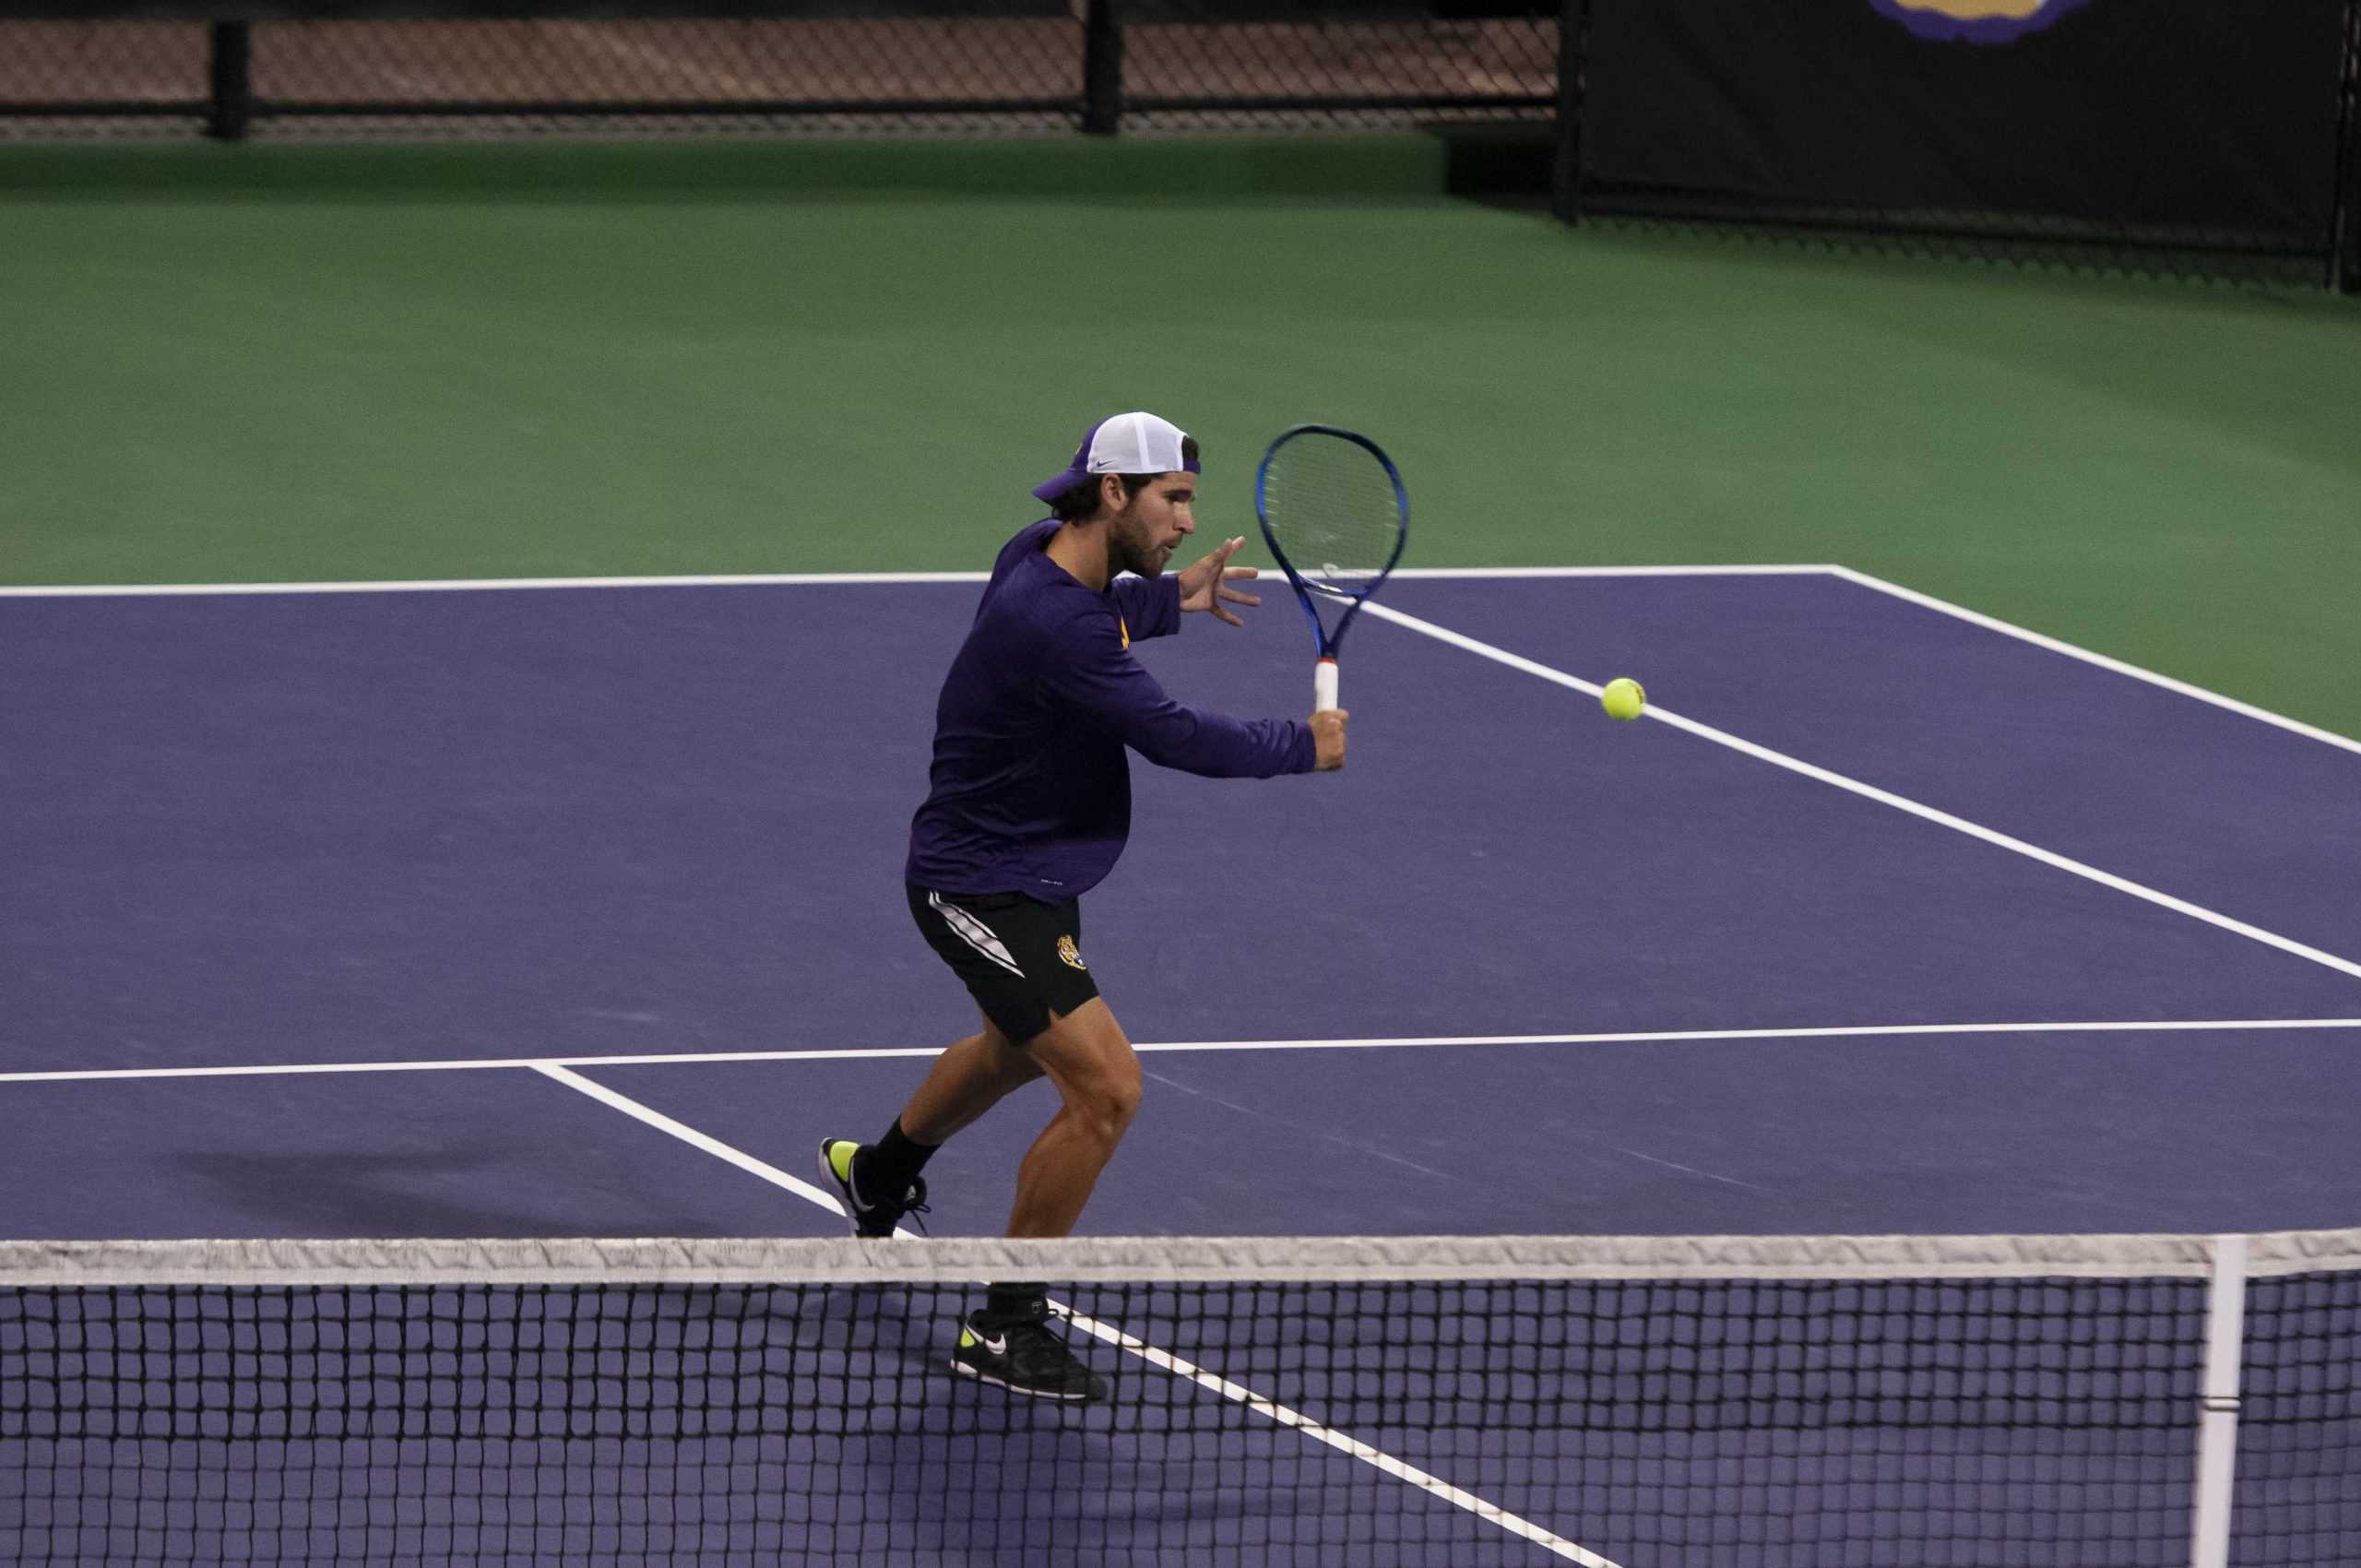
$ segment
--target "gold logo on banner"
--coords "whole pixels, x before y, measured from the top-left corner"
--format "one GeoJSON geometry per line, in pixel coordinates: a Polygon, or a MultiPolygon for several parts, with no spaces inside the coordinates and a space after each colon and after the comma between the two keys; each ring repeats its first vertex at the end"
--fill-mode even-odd
{"type": "Polygon", "coordinates": [[[2006,43],[2051,25],[2067,13],[2081,7],[2088,0],[1870,0],[1871,6],[1920,36],[1934,41],[1989,44],[2006,43]]]}
{"type": "Polygon", "coordinates": [[[1070,935],[1062,935],[1057,941],[1057,953],[1062,961],[1074,968],[1086,972],[1088,966],[1080,958],[1075,940],[1070,935]]]}

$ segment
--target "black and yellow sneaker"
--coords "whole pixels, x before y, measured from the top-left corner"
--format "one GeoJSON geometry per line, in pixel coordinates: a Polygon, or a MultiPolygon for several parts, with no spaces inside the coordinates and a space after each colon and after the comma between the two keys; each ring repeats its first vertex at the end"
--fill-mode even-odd
{"type": "Polygon", "coordinates": [[[825,1181],[832,1185],[857,1237],[882,1238],[892,1236],[899,1220],[907,1215],[928,1212],[926,1183],[917,1177],[897,1198],[869,1192],[860,1185],[860,1155],[866,1147],[850,1139],[827,1139],[819,1146],[819,1163],[825,1181]]]}
{"type": "Polygon", "coordinates": [[[1026,1396],[1078,1403],[1103,1401],[1108,1397],[1109,1383],[1084,1365],[1048,1324],[1049,1310],[1044,1301],[1030,1317],[1015,1321],[992,1317],[980,1311],[963,1317],[952,1360],[954,1369],[964,1375],[1026,1396]]]}

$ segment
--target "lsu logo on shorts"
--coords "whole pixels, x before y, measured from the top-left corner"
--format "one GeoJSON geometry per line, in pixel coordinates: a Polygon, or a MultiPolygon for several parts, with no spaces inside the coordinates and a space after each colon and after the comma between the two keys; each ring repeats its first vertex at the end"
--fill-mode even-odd
{"type": "Polygon", "coordinates": [[[1087,966],[1080,957],[1074,939],[1069,935],[1060,935],[1056,946],[1057,954],[1061,960],[1074,969],[1086,971],[1087,966]]]}

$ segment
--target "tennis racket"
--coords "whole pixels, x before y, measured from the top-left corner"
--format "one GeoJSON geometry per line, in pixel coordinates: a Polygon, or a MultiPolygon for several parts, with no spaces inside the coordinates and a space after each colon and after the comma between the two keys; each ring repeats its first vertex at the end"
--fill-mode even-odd
{"type": "Polygon", "coordinates": [[[1346,628],[1394,567],[1407,541],[1408,503],[1398,470],[1381,447],[1362,434],[1333,426],[1312,423],[1291,427],[1270,444],[1257,470],[1255,502],[1262,533],[1311,624],[1317,645],[1315,711],[1337,707],[1337,654],[1346,628]],[[1333,625],[1323,623],[1323,604],[1337,612],[1333,625]]]}

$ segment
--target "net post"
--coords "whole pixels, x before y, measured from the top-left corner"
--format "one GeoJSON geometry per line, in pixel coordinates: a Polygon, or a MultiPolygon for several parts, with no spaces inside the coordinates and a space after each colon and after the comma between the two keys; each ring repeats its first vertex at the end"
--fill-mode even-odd
{"type": "Polygon", "coordinates": [[[1083,101],[1082,130],[1088,135],[1114,136],[1120,131],[1121,114],[1123,41],[1116,0],[1079,0],[1084,18],[1083,101]]]}
{"type": "Polygon", "coordinates": [[[2248,1238],[2237,1233],[2214,1237],[2213,1269],[2207,1313],[2206,1354],[2191,1551],[2192,1568],[2228,1568],[2231,1530],[2245,1292],[2248,1270],[2248,1238]]]}
{"type": "Polygon", "coordinates": [[[206,135],[211,138],[234,141],[245,139],[252,116],[250,24],[243,22],[213,22],[208,29],[208,92],[206,135]]]}
{"type": "Polygon", "coordinates": [[[1565,0],[1561,6],[1551,184],[1551,208],[1554,215],[1570,225],[1579,222],[1584,180],[1584,122],[1591,0],[1565,0]]]}

